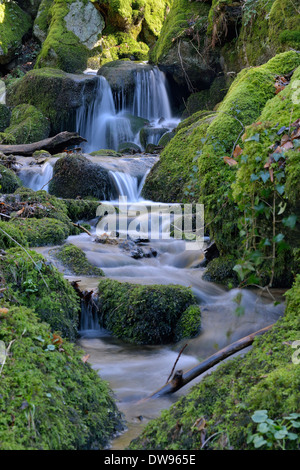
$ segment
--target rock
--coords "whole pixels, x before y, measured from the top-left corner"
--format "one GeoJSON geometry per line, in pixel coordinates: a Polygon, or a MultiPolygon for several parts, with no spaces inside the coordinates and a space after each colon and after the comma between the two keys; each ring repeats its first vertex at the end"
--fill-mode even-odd
{"type": "Polygon", "coordinates": [[[66,198],[87,197],[97,198],[99,200],[110,200],[116,196],[114,187],[110,178],[108,170],[104,169],[99,165],[93,163],[83,156],[74,154],[61,157],[57,161],[54,166],[53,177],[49,184],[49,193],[59,197],[66,198]]]}
{"type": "Polygon", "coordinates": [[[5,129],[5,133],[13,137],[15,141],[15,144],[26,144],[36,142],[44,139],[49,136],[50,128],[49,120],[43,115],[43,113],[33,106],[28,104],[20,104],[13,109],[9,127],[5,129]]]}
{"type": "Polygon", "coordinates": [[[121,157],[122,155],[121,153],[114,151],[116,150],[108,149],[99,149],[101,150],[94,151],[89,154],[89,155],[94,156],[102,156],[117,157],[121,157]]]}
{"type": "Polygon", "coordinates": [[[162,136],[167,132],[170,130],[162,127],[156,128],[148,126],[141,129],[140,134],[140,140],[141,144],[145,149],[148,143],[152,143],[157,144],[162,136]]]}
{"type": "Polygon", "coordinates": [[[74,130],[68,127],[68,123],[71,123],[76,111],[82,104],[84,91],[85,102],[88,104],[93,98],[97,83],[97,79],[95,76],[80,74],[81,75],[69,74],[57,69],[43,68],[44,69],[32,70],[14,84],[7,89],[7,104],[10,106],[16,106],[23,103],[27,103],[32,105],[39,109],[42,113],[50,119],[51,129],[51,134],[58,134],[61,130],[63,126],[68,130],[74,130]]]}
{"type": "Polygon", "coordinates": [[[148,71],[152,70],[152,66],[148,64],[141,62],[136,62],[128,60],[118,60],[109,62],[102,66],[98,71],[98,75],[104,76],[110,85],[113,93],[118,93],[122,92],[123,97],[128,101],[132,99],[135,87],[135,78],[137,72],[143,70],[148,71]]]}
{"type": "Polygon", "coordinates": [[[47,36],[50,20],[50,15],[51,17],[49,10],[53,2],[53,0],[41,0],[38,11],[35,18],[33,28],[33,35],[42,43],[44,42],[47,36]]]}
{"type": "Polygon", "coordinates": [[[124,142],[120,144],[117,151],[123,154],[132,154],[141,153],[141,151],[140,147],[136,144],[132,142],[124,142]]]}
{"type": "Polygon", "coordinates": [[[23,11],[28,13],[33,18],[35,17],[37,13],[41,3],[44,0],[17,0],[17,2],[19,6],[23,11]]]}
{"type": "MultiPolygon", "coordinates": [[[[105,25],[104,20],[101,14],[95,7],[92,2],[87,2],[84,0],[75,0],[67,2],[63,1],[54,2],[48,12],[52,20],[48,20],[49,27],[47,31],[47,36],[42,45],[42,49],[37,59],[36,67],[56,67],[68,72],[83,72],[88,65],[88,58],[100,53],[101,49],[99,38],[105,25]]],[[[36,21],[35,26],[35,34],[43,39],[45,30],[45,25],[41,26],[41,22],[36,21]]],[[[47,5],[43,4],[44,10],[40,10],[40,14],[46,9],[47,5]]]]}
{"type": "Polygon", "coordinates": [[[66,268],[74,275],[79,276],[99,276],[101,277],[105,275],[102,270],[93,265],[88,261],[86,256],[84,252],[78,247],[72,244],[64,244],[63,246],[51,252],[63,265],[66,268]]]}
{"type": "Polygon", "coordinates": [[[16,191],[22,184],[20,180],[17,176],[14,171],[13,171],[1,164],[0,165],[0,192],[4,194],[7,193],[12,193],[16,191]]]}
{"type": "Polygon", "coordinates": [[[32,21],[30,16],[18,6],[16,2],[9,2],[1,2],[0,7],[0,64],[8,64],[14,57],[17,50],[22,44],[22,39],[24,36],[30,29],[32,25],[32,21]]]}
{"type": "Polygon", "coordinates": [[[175,135],[175,132],[171,131],[172,132],[167,132],[163,134],[158,143],[158,146],[163,147],[165,147],[169,142],[175,135]]]}

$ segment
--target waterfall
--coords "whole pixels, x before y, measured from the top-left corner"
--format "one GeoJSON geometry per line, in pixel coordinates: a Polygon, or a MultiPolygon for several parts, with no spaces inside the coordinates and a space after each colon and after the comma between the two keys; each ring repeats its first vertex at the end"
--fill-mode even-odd
{"type": "Polygon", "coordinates": [[[132,131],[132,116],[147,119],[150,123],[147,129],[148,138],[147,143],[158,143],[159,137],[157,128],[173,129],[179,123],[178,119],[173,119],[167,88],[165,74],[156,67],[149,69],[136,70],[134,77],[134,92],[130,104],[123,87],[113,94],[108,82],[102,75],[98,76],[98,82],[95,91],[95,98],[91,103],[86,103],[84,88],[83,92],[82,103],[76,114],[76,131],[89,141],[84,146],[84,151],[88,153],[101,149],[110,149],[117,150],[120,144],[126,142],[133,142],[140,145],[139,135],[140,129],[132,131]],[[155,136],[150,133],[152,128],[156,131],[155,136]]]}
{"type": "Polygon", "coordinates": [[[42,189],[48,192],[48,182],[52,179],[53,173],[53,166],[50,162],[46,162],[41,166],[35,166],[33,167],[27,166],[19,170],[18,175],[25,187],[31,188],[32,190],[37,191],[42,189]]]}
{"type": "Polygon", "coordinates": [[[151,121],[163,118],[167,120],[172,118],[172,114],[168,95],[166,85],[165,74],[155,67],[151,70],[143,70],[136,72],[135,81],[135,89],[132,107],[132,114],[141,117],[145,118],[151,121]]]}

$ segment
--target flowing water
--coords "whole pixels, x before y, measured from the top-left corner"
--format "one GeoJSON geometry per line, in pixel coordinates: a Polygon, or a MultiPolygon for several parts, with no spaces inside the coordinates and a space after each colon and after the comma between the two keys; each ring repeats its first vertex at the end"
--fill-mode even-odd
{"type": "MultiPolygon", "coordinates": [[[[248,334],[275,322],[285,312],[280,292],[272,292],[281,302],[275,306],[271,299],[260,295],[256,291],[233,289],[229,291],[223,287],[203,280],[204,268],[200,267],[204,257],[203,250],[188,250],[185,240],[165,239],[161,236],[164,231],[158,230],[155,237],[147,238],[148,210],[159,211],[159,204],[141,199],[141,190],[147,174],[157,160],[156,156],[139,155],[134,157],[86,157],[106,168],[120,196],[126,197],[131,209],[125,228],[133,239],[141,238],[136,246],[146,256],[136,259],[124,243],[95,243],[95,236],[107,231],[107,226],[98,222],[97,218],[90,221],[92,237],[85,233],[69,237],[66,242],[75,244],[83,250],[91,263],[101,268],[107,277],[121,281],[146,284],[177,284],[191,287],[201,308],[202,318],[202,328],[198,337],[188,340],[188,345],[179,359],[176,369],[187,370],[218,350],[248,334]],[[244,315],[236,315],[237,305],[243,306],[244,315]],[[142,202],[145,211],[139,210],[142,202]]],[[[149,421],[159,415],[161,410],[168,407],[198,381],[200,377],[169,398],[142,401],[166,382],[184,342],[161,346],[134,346],[115,338],[108,332],[100,328],[97,317],[90,304],[82,309],[79,344],[89,356],[89,362],[102,378],[108,381],[115,395],[120,410],[124,413],[128,429],[111,443],[111,449],[124,449],[149,421]]],[[[99,77],[97,96],[93,103],[78,110],[77,119],[78,127],[89,140],[89,149],[114,148],[124,138],[133,138],[124,120],[123,109],[118,109],[106,80],[99,77]]],[[[172,121],[172,114],[168,103],[163,75],[156,68],[150,74],[137,76],[135,97],[129,111],[153,121],[162,115],[172,121]],[[163,109],[153,107],[153,103],[165,105],[163,109]]],[[[40,166],[31,165],[32,159],[18,159],[19,175],[25,185],[34,189],[47,189],[47,184],[52,175],[55,158],[40,166]]],[[[53,247],[43,247],[35,249],[53,262],[69,280],[77,280],[82,290],[97,291],[98,277],[74,277],[61,266],[53,256],[53,247]]],[[[120,201],[105,201],[122,211],[120,201]]],[[[107,225],[113,218],[112,214],[106,219],[107,225]]]]}

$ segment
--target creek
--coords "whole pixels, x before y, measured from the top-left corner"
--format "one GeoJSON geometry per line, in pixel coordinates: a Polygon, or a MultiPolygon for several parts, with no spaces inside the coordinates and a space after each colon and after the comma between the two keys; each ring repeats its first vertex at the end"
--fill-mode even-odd
{"type": "MultiPolygon", "coordinates": [[[[65,241],[80,247],[92,264],[101,268],[107,277],[121,281],[146,284],[178,284],[191,287],[201,308],[202,318],[202,328],[198,337],[186,341],[188,345],[179,359],[175,369],[187,370],[218,350],[243,337],[275,322],[285,312],[282,291],[272,291],[279,303],[274,306],[274,301],[254,290],[227,289],[222,286],[207,282],[202,277],[205,271],[201,264],[204,258],[203,250],[188,250],[184,240],[154,238],[142,240],[138,246],[145,252],[151,252],[152,256],[135,259],[128,250],[123,250],[120,244],[95,243],[94,238],[99,233],[98,218],[90,221],[92,237],[85,233],[70,237],[65,241]],[[243,309],[243,315],[236,314],[238,303],[243,309]]],[[[109,84],[100,76],[95,101],[91,104],[85,105],[84,101],[77,114],[77,129],[89,141],[84,151],[85,156],[108,170],[108,175],[113,181],[119,196],[125,196],[130,204],[142,203],[147,209],[159,204],[141,199],[141,190],[148,172],[158,159],[156,155],[140,154],[118,157],[90,156],[89,152],[102,148],[117,149],[120,142],[131,141],[140,145],[138,132],[134,135],[129,125],[128,114],[149,119],[153,130],[165,125],[170,129],[174,128],[178,119],[173,117],[163,74],[157,68],[137,77],[133,102],[124,109],[122,90],[118,96],[113,96],[109,84]]],[[[184,342],[160,346],[135,346],[120,340],[101,328],[89,308],[82,309],[80,336],[77,342],[89,357],[89,362],[102,378],[108,381],[115,395],[119,409],[124,413],[128,429],[112,441],[110,449],[124,449],[149,421],[159,415],[161,410],[169,407],[194,384],[202,378],[200,377],[173,395],[165,398],[142,401],[150,394],[165,384],[184,342]]],[[[48,188],[56,158],[52,158],[41,165],[34,164],[34,159],[18,157],[19,175],[24,185],[35,190],[48,188]]],[[[79,280],[81,290],[97,291],[97,277],[75,277],[64,271],[52,254],[53,247],[35,248],[53,263],[70,281],[79,280]]],[[[156,144],[156,133],[149,133],[149,142],[156,144]]],[[[119,201],[102,201],[117,206],[119,201]]]]}

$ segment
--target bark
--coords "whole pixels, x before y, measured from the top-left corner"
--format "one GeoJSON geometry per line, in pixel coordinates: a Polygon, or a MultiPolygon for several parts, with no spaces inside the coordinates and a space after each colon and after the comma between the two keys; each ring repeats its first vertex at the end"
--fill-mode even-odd
{"type": "Polygon", "coordinates": [[[0,152],[9,155],[30,156],[36,151],[41,150],[45,150],[52,154],[56,154],[61,152],[72,146],[77,145],[83,142],[87,141],[77,133],[73,132],[64,131],[52,137],[36,142],[30,144],[8,145],[0,145],[0,152]]]}

